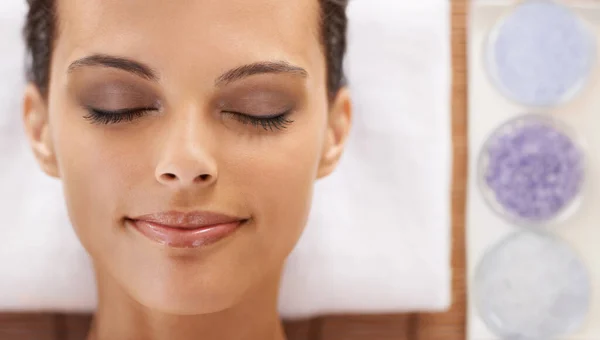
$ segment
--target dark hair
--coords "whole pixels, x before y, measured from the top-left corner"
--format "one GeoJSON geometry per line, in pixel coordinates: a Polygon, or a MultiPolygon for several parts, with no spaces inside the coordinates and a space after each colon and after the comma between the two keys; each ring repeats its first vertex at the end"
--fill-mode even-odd
{"type": "MultiPolygon", "coordinates": [[[[27,0],[29,8],[24,29],[24,36],[27,48],[27,74],[28,80],[36,85],[45,98],[48,92],[50,73],[50,64],[57,27],[57,16],[55,10],[55,0],[27,0]]],[[[318,0],[321,12],[321,37],[327,64],[327,81],[328,95],[331,100],[345,83],[343,72],[343,59],[346,49],[346,41],[347,23],[346,8],[349,0],[318,0]]]]}

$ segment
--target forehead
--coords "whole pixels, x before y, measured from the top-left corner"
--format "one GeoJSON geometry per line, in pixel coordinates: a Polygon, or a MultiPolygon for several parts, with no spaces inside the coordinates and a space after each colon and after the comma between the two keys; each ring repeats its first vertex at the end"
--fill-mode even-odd
{"type": "Polygon", "coordinates": [[[176,64],[181,66],[199,64],[227,64],[234,65],[256,60],[286,60],[304,64],[318,63],[321,50],[319,20],[320,11],[318,0],[177,0],[173,1],[157,0],[58,0],[59,33],[55,53],[61,55],[62,59],[72,59],[90,53],[107,53],[141,59],[155,65],[176,64]]]}

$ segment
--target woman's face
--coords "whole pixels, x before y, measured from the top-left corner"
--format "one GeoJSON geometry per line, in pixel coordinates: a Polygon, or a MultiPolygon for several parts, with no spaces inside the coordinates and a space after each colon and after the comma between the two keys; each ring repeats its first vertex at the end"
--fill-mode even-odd
{"type": "MultiPolygon", "coordinates": [[[[50,93],[45,103],[31,87],[26,94],[24,120],[35,152],[45,172],[62,179],[70,218],[75,230],[102,277],[110,277],[132,297],[147,307],[179,314],[201,314],[226,309],[250,294],[252,290],[277,275],[304,228],[309,211],[314,180],[330,173],[339,158],[349,125],[350,109],[345,91],[328,107],[325,60],[319,32],[319,3],[315,0],[228,0],[176,1],[144,0],[59,0],[58,5],[59,29],[51,65],[50,93]],[[220,241],[204,244],[164,243],[144,236],[132,221],[141,216],[173,212],[185,215],[177,221],[192,224],[202,218],[185,219],[186,214],[210,212],[224,214],[242,222],[220,241]]],[[[166,214],[160,222],[176,221],[178,217],[166,214]]]]}

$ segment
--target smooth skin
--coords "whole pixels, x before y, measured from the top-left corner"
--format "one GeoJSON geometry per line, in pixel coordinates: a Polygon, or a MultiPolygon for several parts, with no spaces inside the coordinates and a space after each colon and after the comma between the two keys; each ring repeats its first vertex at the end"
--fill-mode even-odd
{"type": "Polygon", "coordinates": [[[327,100],[326,63],[318,29],[319,6],[317,0],[209,0],[183,1],[135,0],[58,0],[59,29],[51,62],[50,91],[45,99],[32,84],[26,89],[22,116],[32,148],[43,171],[62,181],[70,219],[79,239],[92,258],[98,285],[98,306],[88,340],[142,339],[155,340],[216,339],[280,340],[285,338],[277,311],[277,298],[283,263],[296,244],[307,222],[315,181],[332,173],[340,158],[351,126],[351,106],[348,90],[342,89],[333,100],[327,100]],[[174,210],[179,212],[210,211],[250,219],[235,234],[211,246],[191,249],[174,249],[150,241],[124,222],[134,216],[174,210]],[[92,110],[114,111],[147,108],[118,123],[93,120],[92,110]],[[245,116],[262,118],[284,112],[290,112],[278,126],[249,123],[245,116]]]}

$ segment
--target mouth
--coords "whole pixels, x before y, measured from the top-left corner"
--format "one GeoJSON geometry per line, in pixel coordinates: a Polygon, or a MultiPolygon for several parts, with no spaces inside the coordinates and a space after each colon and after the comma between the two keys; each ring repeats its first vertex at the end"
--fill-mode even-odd
{"type": "Polygon", "coordinates": [[[174,248],[195,248],[204,247],[218,242],[230,236],[249,220],[248,218],[239,218],[211,212],[196,212],[190,213],[170,212],[166,212],[125,219],[126,223],[132,226],[143,235],[153,241],[159,244],[174,248]]]}

